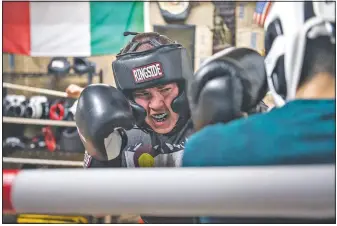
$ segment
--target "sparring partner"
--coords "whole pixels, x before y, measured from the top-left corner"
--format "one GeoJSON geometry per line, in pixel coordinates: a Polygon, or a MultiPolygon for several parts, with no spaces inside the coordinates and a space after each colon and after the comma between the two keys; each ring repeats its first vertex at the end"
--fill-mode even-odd
{"type": "MultiPolygon", "coordinates": [[[[214,59],[198,71],[195,78],[191,83],[195,87],[188,91],[191,107],[192,118],[199,131],[191,136],[186,144],[183,159],[183,167],[208,166],[246,166],[335,163],[335,135],[336,131],[335,92],[336,61],[335,56],[335,2],[307,2],[274,2],[265,24],[265,46],[266,52],[265,63],[267,83],[277,106],[271,111],[265,114],[256,115],[224,124],[210,119],[205,109],[213,111],[215,115],[238,114],[239,110],[225,108],[226,102],[222,106],[220,100],[228,100],[224,95],[224,90],[233,88],[230,79],[227,84],[225,79],[230,75],[223,68],[228,68],[228,64],[233,64],[233,60],[225,57],[214,59]],[[218,99],[218,105],[209,105],[210,95],[218,99]],[[221,84],[215,81],[221,79],[225,80],[221,84]]],[[[202,222],[225,223],[232,223],[243,222],[236,219],[227,218],[221,219],[212,218],[202,222]]],[[[239,66],[231,67],[238,78],[250,76],[239,66]]],[[[283,222],[294,223],[299,221],[295,219],[287,220],[276,219],[278,223],[283,222]]],[[[250,219],[249,223],[256,223],[256,219],[250,219]]],[[[269,218],[265,223],[272,223],[269,218]]]]}
{"type": "MultiPolygon", "coordinates": [[[[85,168],[103,167],[180,167],[183,150],[186,139],[192,131],[192,124],[185,91],[185,77],[193,76],[191,61],[185,48],[179,44],[160,34],[151,32],[136,34],[131,41],[118,55],[112,66],[117,89],[111,86],[102,84],[90,85],[83,90],[79,98],[75,117],[77,126],[82,140],[86,148],[85,163],[85,168]]],[[[196,219],[189,217],[142,217],[145,223],[195,223],[196,219]]],[[[70,87],[68,91],[69,95],[77,93],[78,87],[70,87]]],[[[135,188],[129,188],[131,193],[135,188]]]]}

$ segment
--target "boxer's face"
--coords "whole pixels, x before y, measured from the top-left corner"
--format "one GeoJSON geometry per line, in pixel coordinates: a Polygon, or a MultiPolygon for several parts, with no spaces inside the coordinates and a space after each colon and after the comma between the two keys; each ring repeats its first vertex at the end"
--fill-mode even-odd
{"type": "Polygon", "coordinates": [[[151,88],[140,90],[134,91],[133,95],[135,102],[141,106],[146,110],[147,114],[145,121],[154,131],[160,134],[165,134],[170,132],[174,127],[178,121],[179,115],[172,110],[171,105],[172,101],[177,97],[179,92],[178,87],[176,83],[171,83],[169,84],[163,85],[151,88]]]}

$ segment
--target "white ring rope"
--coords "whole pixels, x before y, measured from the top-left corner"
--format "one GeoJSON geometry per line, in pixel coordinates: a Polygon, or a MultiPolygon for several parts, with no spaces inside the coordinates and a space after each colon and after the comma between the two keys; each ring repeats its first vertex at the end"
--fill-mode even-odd
{"type": "Polygon", "coordinates": [[[31,170],[21,171],[12,182],[11,195],[11,202],[16,212],[22,213],[75,214],[98,214],[117,215],[123,213],[163,216],[195,216],[266,217],[299,217],[314,218],[335,217],[335,165],[309,165],[305,166],[244,167],[208,168],[164,168],[148,169],[144,168],[132,169],[81,169],[31,170]]]}

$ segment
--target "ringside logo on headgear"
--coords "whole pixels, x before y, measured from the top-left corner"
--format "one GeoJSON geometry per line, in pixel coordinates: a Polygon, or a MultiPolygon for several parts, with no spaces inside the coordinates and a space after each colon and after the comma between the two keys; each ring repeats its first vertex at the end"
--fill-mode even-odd
{"type": "Polygon", "coordinates": [[[164,76],[161,63],[157,62],[142,66],[132,69],[133,75],[136,83],[141,83],[152,80],[160,78],[164,76]]]}

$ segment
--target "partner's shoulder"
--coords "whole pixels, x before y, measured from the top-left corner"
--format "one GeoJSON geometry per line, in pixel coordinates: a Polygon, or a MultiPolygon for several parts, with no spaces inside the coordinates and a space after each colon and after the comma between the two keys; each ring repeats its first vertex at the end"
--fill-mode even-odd
{"type": "Polygon", "coordinates": [[[249,133],[252,133],[260,129],[258,124],[261,124],[265,117],[261,115],[255,115],[250,117],[241,119],[235,120],[229,123],[218,123],[213,125],[209,125],[191,136],[188,143],[197,142],[211,142],[215,141],[215,143],[221,143],[225,141],[228,143],[233,143],[231,142],[237,143],[237,141],[246,136],[249,136],[249,133]]]}
{"type": "Polygon", "coordinates": [[[264,130],[261,126],[266,116],[261,115],[257,115],[244,119],[240,119],[226,124],[220,123],[208,126],[191,136],[186,143],[183,160],[183,166],[219,166],[235,164],[237,158],[240,158],[241,154],[253,146],[259,144],[263,138],[264,130]]]}

